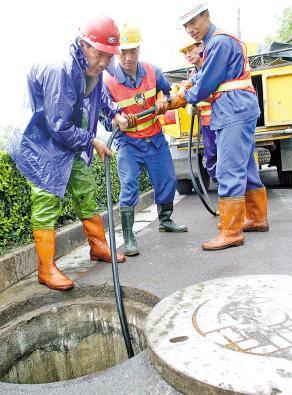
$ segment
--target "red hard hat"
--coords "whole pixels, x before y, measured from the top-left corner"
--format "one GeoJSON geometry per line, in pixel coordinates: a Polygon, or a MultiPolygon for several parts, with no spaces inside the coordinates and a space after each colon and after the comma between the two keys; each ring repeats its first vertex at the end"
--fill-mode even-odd
{"type": "Polygon", "coordinates": [[[98,50],[108,53],[113,54],[119,54],[120,52],[119,48],[120,42],[119,43],[120,35],[119,30],[117,26],[114,21],[110,18],[102,14],[99,14],[82,25],[79,29],[79,37],[91,45],[98,50]]]}

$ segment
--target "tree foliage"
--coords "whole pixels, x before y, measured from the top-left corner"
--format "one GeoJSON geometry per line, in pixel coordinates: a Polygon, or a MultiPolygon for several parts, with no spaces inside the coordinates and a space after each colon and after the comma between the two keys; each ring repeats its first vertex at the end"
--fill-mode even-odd
{"type": "Polygon", "coordinates": [[[272,41],[287,42],[292,40],[292,6],[289,6],[284,9],[281,15],[277,17],[280,26],[276,32],[276,33],[269,34],[266,38],[266,44],[269,45],[272,41]]]}

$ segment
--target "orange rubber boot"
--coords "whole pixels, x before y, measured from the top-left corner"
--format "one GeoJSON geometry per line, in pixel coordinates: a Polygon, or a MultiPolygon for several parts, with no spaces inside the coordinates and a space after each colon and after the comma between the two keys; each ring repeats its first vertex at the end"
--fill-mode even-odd
{"type": "Polygon", "coordinates": [[[269,224],[267,220],[267,198],[265,186],[261,188],[247,191],[245,194],[246,216],[243,226],[243,232],[249,232],[254,231],[265,232],[269,231],[269,224]]]}
{"type": "Polygon", "coordinates": [[[239,246],[244,244],[244,238],[242,232],[242,228],[245,216],[245,202],[244,197],[236,197],[234,198],[220,198],[219,201],[220,225],[219,235],[213,239],[207,242],[202,244],[202,249],[211,251],[214,250],[219,250],[234,246],[239,246]]]}
{"type": "MultiPolygon", "coordinates": [[[[84,232],[88,240],[90,247],[90,259],[94,261],[101,260],[108,263],[112,262],[110,247],[108,245],[106,239],[103,225],[101,217],[97,215],[88,219],[82,220],[84,232]]],[[[125,255],[117,252],[117,261],[121,263],[126,260],[125,255]]]]}
{"type": "Polygon", "coordinates": [[[57,267],[55,263],[55,251],[56,247],[55,234],[55,230],[34,230],[33,232],[36,245],[36,251],[39,259],[38,266],[38,279],[40,283],[45,285],[49,288],[56,290],[62,290],[64,291],[72,288],[74,285],[73,281],[64,275],[57,267]]]}

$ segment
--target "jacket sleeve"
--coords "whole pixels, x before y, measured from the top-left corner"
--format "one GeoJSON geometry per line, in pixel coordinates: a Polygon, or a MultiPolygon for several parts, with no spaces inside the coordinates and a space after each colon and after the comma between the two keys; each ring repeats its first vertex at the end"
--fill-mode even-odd
{"type": "Polygon", "coordinates": [[[73,112],[79,98],[75,88],[73,79],[63,68],[51,68],[46,73],[43,80],[44,112],[47,129],[53,139],[70,150],[76,152],[87,149],[92,144],[93,136],[88,132],[86,130],[76,126],[73,121],[73,112]]]}
{"type": "Polygon", "coordinates": [[[215,40],[208,45],[207,50],[206,58],[203,64],[201,69],[196,78],[192,79],[194,86],[186,92],[185,97],[188,102],[195,104],[202,100],[206,99],[217,89],[220,84],[226,80],[226,73],[228,65],[228,61],[230,56],[231,51],[231,47],[228,42],[219,40],[215,40]]]}
{"type": "Polygon", "coordinates": [[[108,92],[104,84],[103,87],[101,97],[101,106],[100,108],[103,113],[105,116],[106,117],[110,119],[110,122],[116,114],[117,113],[121,113],[121,110],[117,103],[113,102],[113,101],[108,92]]]}
{"type": "Polygon", "coordinates": [[[156,81],[156,90],[157,94],[161,89],[165,95],[168,96],[171,89],[170,85],[168,81],[164,76],[161,71],[158,67],[154,66],[155,67],[156,81]]]}

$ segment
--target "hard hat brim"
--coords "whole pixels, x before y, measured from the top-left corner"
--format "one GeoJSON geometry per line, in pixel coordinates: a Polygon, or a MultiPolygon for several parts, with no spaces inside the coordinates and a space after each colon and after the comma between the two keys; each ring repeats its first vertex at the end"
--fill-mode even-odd
{"type": "Polygon", "coordinates": [[[134,49],[139,47],[141,43],[142,42],[138,42],[136,43],[129,43],[121,44],[119,48],[120,48],[120,50],[130,49],[134,49]]]}
{"type": "Polygon", "coordinates": [[[197,16],[201,14],[203,12],[207,10],[208,10],[208,5],[207,3],[203,3],[198,5],[191,10],[189,10],[179,17],[178,21],[180,25],[184,26],[197,16]]]}
{"type": "Polygon", "coordinates": [[[81,37],[81,39],[85,41],[98,50],[106,53],[115,55],[116,54],[120,54],[120,50],[118,46],[114,45],[108,45],[97,42],[94,42],[90,40],[85,37],[81,37]]]}

